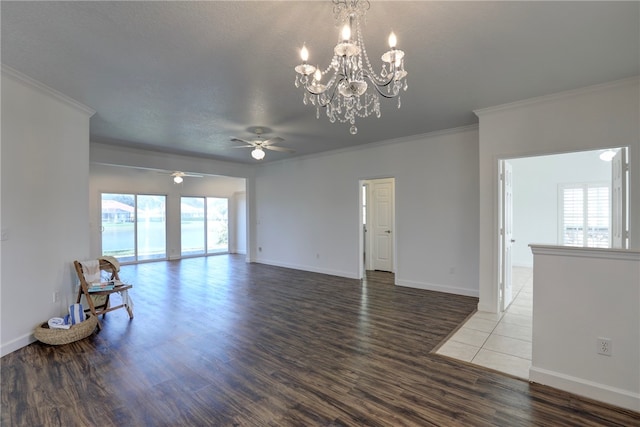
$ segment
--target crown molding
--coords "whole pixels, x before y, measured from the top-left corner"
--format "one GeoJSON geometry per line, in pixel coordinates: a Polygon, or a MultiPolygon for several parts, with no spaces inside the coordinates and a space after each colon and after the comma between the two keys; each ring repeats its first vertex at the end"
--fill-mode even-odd
{"type": "Polygon", "coordinates": [[[26,85],[69,106],[90,117],[94,115],[96,111],[87,106],[40,82],[4,64],[1,64],[1,74],[8,77],[16,81],[26,85]]]}
{"type": "Polygon", "coordinates": [[[621,86],[638,84],[640,81],[640,75],[613,81],[584,87],[580,88],[527,99],[490,107],[472,110],[478,117],[504,111],[539,104],[547,103],[580,95],[585,94],[621,86]]]}
{"type": "Polygon", "coordinates": [[[452,134],[475,131],[479,131],[479,125],[476,123],[474,124],[434,131],[422,134],[418,134],[375,142],[371,143],[367,143],[326,151],[272,161],[267,163],[253,165],[257,168],[265,168],[270,165],[279,164],[284,164],[291,162],[309,159],[324,157],[343,153],[375,148],[384,146],[415,142],[418,140],[437,137],[452,134]]]}

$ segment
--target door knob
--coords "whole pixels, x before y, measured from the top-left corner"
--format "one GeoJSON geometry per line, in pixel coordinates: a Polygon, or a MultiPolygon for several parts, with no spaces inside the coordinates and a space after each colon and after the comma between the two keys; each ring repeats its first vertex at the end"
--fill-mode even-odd
{"type": "Polygon", "coordinates": [[[509,240],[512,242],[510,243],[514,243],[517,241],[514,239],[509,240]]]}
{"type": "Polygon", "coordinates": [[[385,233],[389,234],[392,232],[390,230],[386,230],[385,233]]]}

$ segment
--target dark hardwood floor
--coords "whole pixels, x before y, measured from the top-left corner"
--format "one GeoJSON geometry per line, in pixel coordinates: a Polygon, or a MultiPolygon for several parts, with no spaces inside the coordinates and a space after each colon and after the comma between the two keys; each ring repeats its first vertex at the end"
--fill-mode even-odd
{"type": "Polygon", "coordinates": [[[218,256],[122,267],[121,278],[134,284],[135,317],[131,322],[123,309],[107,314],[101,331],[84,340],[58,347],[35,343],[1,358],[1,421],[3,426],[472,426],[639,426],[640,414],[585,399],[430,353],[433,349],[475,309],[478,299],[394,286],[392,274],[375,272],[361,281],[244,262],[241,256],[218,256]]]}

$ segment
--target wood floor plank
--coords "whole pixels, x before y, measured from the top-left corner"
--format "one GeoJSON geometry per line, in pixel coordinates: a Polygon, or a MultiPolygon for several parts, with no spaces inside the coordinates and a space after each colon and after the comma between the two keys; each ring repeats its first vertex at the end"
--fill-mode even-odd
{"type": "Polygon", "coordinates": [[[134,284],[135,319],[131,320],[123,309],[107,314],[101,331],[84,340],[61,347],[35,343],[1,358],[0,425],[15,426],[368,426],[640,426],[640,414],[534,384],[476,366],[433,354],[433,350],[475,310],[478,299],[395,286],[391,273],[372,272],[362,281],[245,262],[242,256],[220,256],[122,266],[121,278],[134,284]]]}

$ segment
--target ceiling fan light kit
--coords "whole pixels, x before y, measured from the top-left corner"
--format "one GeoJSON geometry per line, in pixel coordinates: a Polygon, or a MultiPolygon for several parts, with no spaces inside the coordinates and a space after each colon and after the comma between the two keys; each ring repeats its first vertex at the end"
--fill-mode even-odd
{"type": "Polygon", "coordinates": [[[184,177],[189,177],[200,178],[203,176],[197,174],[187,173],[180,171],[174,171],[170,173],[170,174],[175,184],[179,184],[183,183],[184,179],[184,177]]]}
{"type": "Polygon", "coordinates": [[[323,70],[307,63],[310,53],[304,44],[301,50],[302,64],[295,67],[296,74],[295,86],[304,89],[303,102],[306,106],[309,103],[316,106],[316,117],[320,118],[320,107],[324,108],[331,123],[338,122],[351,124],[350,134],[357,135],[356,117],[363,118],[375,114],[378,119],[381,115],[380,106],[380,98],[398,98],[397,107],[401,108],[400,93],[401,89],[406,91],[408,87],[406,77],[408,73],[404,67],[404,52],[396,48],[397,39],[393,31],[388,38],[390,50],[381,55],[382,68],[379,74],[374,71],[368,56],[361,31],[361,22],[370,6],[369,0],[332,0],[335,20],[337,26],[343,25],[339,41],[334,48],[334,54],[330,64],[323,70]],[[332,75],[326,83],[322,83],[322,78],[332,71],[332,75]]]}
{"type": "Polygon", "coordinates": [[[231,141],[241,143],[246,145],[233,147],[236,148],[253,148],[251,155],[255,160],[262,160],[265,156],[265,149],[275,151],[294,153],[295,150],[274,145],[278,143],[284,141],[284,139],[279,137],[270,138],[265,140],[262,136],[263,130],[257,127],[254,131],[257,136],[257,138],[251,141],[238,138],[232,138],[231,141]]]}
{"type": "Polygon", "coordinates": [[[261,147],[256,147],[251,153],[252,157],[257,160],[261,160],[265,157],[265,153],[261,147]]]}

